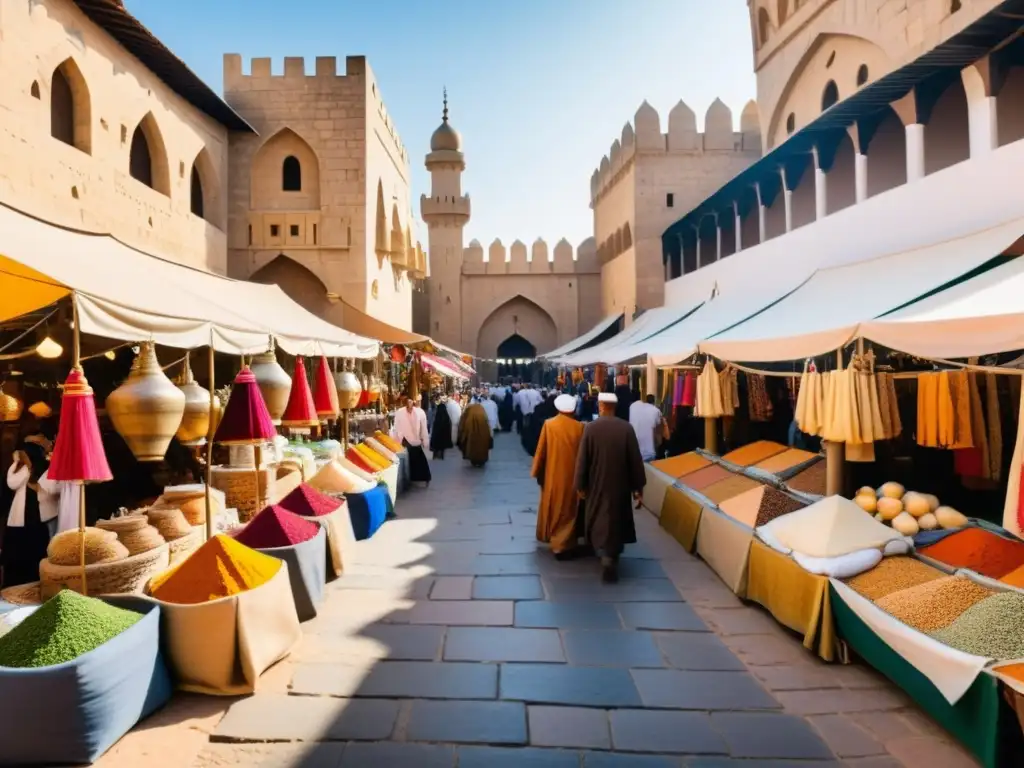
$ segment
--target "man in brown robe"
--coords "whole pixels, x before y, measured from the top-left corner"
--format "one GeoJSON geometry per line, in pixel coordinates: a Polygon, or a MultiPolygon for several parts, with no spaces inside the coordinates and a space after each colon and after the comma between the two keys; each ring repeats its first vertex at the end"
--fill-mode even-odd
{"type": "Polygon", "coordinates": [[[599,418],[585,427],[576,464],[575,487],[581,498],[585,499],[586,533],[589,542],[601,555],[603,581],[610,583],[618,581],[618,561],[625,544],[637,542],[632,503],[641,501],[646,478],[644,466],[635,432],[627,421],[615,417],[617,398],[614,393],[601,393],[598,399],[599,418]]]}
{"type": "Polygon", "coordinates": [[[566,560],[587,554],[586,548],[580,548],[577,543],[583,532],[580,518],[581,504],[574,486],[577,457],[585,426],[573,417],[577,400],[570,395],[560,395],[553,402],[559,414],[543,423],[534,457],[531,475],[538,480],[541,489],[536,532],[537,540],[548,543],[556,559],[566,560]]]}
{"type": "Polygon", "coordinates": [[[488,416],[482,405],[478,402],[473,402],[463,413],[459,423],[458,432],[458,446],[465,460],[470,461],[473,467],[483,467],[488,460],[490,448],[492,447],[492,436],[488,416]]]}

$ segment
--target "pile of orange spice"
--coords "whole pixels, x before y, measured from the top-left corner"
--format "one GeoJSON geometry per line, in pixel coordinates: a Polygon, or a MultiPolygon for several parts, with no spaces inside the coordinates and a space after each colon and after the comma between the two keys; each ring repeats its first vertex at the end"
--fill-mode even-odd
{"type": "Polygon", "coordinates": [[[282,564],[277,558],[256,551],[226,535],[216,535],[176,566],[154,577],[149,584],[150,594],[158,600],[175,604],[197,604],[227,597],[261,586],[278,573],[282,564]]]}
{"type": "Polygon", "coordinates": [[[955,568],[964,568],[994,579],[999,579],[1024,566],[1024,542],[1006,538],[980,528],[966,528],[920,550],[921,554],[955,568]]]}

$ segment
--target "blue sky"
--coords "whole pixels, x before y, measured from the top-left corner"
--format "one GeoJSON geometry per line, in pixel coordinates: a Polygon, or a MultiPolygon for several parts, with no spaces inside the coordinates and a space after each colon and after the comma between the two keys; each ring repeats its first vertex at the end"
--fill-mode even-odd
{"type": "Polygon", "coordinates": [[[366,55],[412,160],[414,200],[430,189],[423,163],[431,133],[440,122],[442,85],[448,88],[452,123],[462,133],[467,165],[463,188],[473,196],[473,213],[466,239],[532,242],[539,235],[552,245],[563,236],[575,245],[593,232],[588,190],[591,173],[645,98],[660,112],[665,132],[668,111],[681,97],[697,112],[699,128],[708,105],[718,96],[732,108],[736,121],[744,103],[755,95],[747,6],[745,0],[517,0],[392,0],[386,3],[341,0],[126,0],[126,6],[219,93],[222,88],[222,53],[235,51],[247,59],[269,55],[280,74],[285,56],[306,56],[308,72],[316,55],[336,55],[341,63],[346,55],[366,55]]]}

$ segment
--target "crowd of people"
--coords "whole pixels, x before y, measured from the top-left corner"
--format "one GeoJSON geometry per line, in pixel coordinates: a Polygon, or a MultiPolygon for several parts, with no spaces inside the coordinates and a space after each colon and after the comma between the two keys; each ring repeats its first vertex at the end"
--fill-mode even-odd
{"type": "Polygon", "coordinates": [[[393,435],[409,450],[411,481],[428,486],[432,477],[426,452],[428,448],[434,460],[445,460],[446,452],[457,448],[474,469],[486,466],[496,433],[517,433],[524,450],[533,458],[532,475],[541,487],[536,538],[549,545],[556,559],[563,560],[600,555],[603,581],[613,582],[618,580],[618,560],[625,545],[637,541],[632,510],[641,503],[645,481],[644,462],[656,458],[663,449],[668,431],[652,394],[645,399],[622,383],[612,392],[602,392],[583,383],[572,392],[542,389],[527,382],[424,395],[419,403],[408,397],[395,417],[393,435]]]}

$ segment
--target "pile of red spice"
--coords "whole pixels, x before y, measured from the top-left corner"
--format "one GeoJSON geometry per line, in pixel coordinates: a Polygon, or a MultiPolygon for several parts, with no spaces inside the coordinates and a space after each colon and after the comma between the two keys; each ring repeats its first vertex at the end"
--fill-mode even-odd
{"type": "Polygon", "coordinates": [[[982,575],[998,580],[1024,564],[1024,542],[1008,539],[980,528],[967,528],[920,550],[920,553],[952,567],[970,569],[982,575]]]}
{"type": "Polygon", "coordinates": [[[279,506],[297,515],[304,517],[320,517],[334,512],[344,504],[344,500],[325,494],[303,482],[279,502],[279,506]]]}
{"type": "Polygon", "coordinates": [[[302,518],[280,505],[272,505],[265,508],[252,519],[235,537],[237,541],[253,549],[265,549],[292,546],[312,539],[320,531],[320,526],[316,523],[302,518]]]}
{"type": "Polygon", "coordinates": [[[359,468],[366,472],[373,474],[380,470],[371,466],[367,459],[360,455],[354,448],[350,448],[345,454],[346,459],[359,468]]]}

